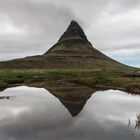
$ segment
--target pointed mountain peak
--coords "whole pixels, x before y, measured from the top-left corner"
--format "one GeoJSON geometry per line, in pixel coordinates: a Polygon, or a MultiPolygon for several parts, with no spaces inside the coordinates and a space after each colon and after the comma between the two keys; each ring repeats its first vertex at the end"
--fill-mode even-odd
{"type": "Polygon", "coordinates": [[[76,21],[72,20],[70,24],[67,29],[61,37],[58,42],[61,42],[65,40],[76,39],[81,39],[87,41],[88,41],[86,36],[83,30],[80,26],[76,21]]]}
{"type": "Polygon", "coordinates": [[[67,30],[74,29],[79,29],[80,28],[81,29],[80,25],[76,22],[77,21],[72,20],[67,30]]]}

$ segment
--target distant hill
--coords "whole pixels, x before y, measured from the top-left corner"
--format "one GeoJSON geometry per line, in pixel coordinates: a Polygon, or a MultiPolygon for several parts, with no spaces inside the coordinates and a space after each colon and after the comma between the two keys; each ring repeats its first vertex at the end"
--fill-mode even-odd
{"type": "Polygon", "coordinates": [[[0,68],[6,68],[25,69],[43,68],[47,69],[58,68],[87,69],[102,69],[107,68],[118,69],[122,68],[126,69],[130,68],[131,70],[131,67],[122,64],[108,57],[102,53],[92,46],[92,45],[88,40],[83,30],[77,22],[73,21],[71,21],[70,25],[64,33],[60,38],[57,43],[53,46],[46,52],[42,55],[27,57],[19,59],[12,60],[4,62],[0,62],[0,68]]]}

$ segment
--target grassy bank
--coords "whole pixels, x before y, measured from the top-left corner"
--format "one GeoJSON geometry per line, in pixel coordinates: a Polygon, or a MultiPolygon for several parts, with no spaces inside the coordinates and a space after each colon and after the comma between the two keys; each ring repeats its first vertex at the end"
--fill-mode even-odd
{"type": "Polygon", "coordinates": [[[84,70],[78,69],[73,70],[71,69],[52,69],[48,70],[42,69],[35,69],[25,70],[23,69],[19,70],[15,70],[3,69],[5,70],[0,70],[0,89],[4,89],[4,88],[13,86],[18,85],[26,84],[27,85],[31,85],[34,83],[47,82],[48,80],[51,81],[59,80],[60,82],[64,81],[63,82],[75,83],[92,87],[97,87],[102,88],[102,87],[106,88],[110,88],[126,90],[132,92],[140,94],[140,75],[139,71],[135,71],[127,70],[126,72],[119,70],[121,71],[116,71],[113,69],[93,69],[95,70],[83,69],[84,70]]]}

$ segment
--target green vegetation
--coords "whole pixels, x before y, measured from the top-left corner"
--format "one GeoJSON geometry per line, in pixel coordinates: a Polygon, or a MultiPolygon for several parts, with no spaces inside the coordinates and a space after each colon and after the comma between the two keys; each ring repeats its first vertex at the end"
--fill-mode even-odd
{"type": "Polygon", "coordinates": [[[78,69],[73,70],[71,69],[52,69],[48,70],[42,69],[19,70],[10,70],[6,69],[8,70],[0,70],[0,89],[1,89],[12,86],[19,85],[28,85],[39,84],[40,82],[55,81],[56,81],[80,84],[81,85],[85,85],[90,87],[109,88],[120,89],[125,90],[136,93],[140,94],[140,73],[138,73],[135,71],[130,70],[130,71],[127,70],[126,72],[122,71],[117,71],[110,69],[103,69],[105,70],[95,69],[96,70],[82,69],[84,70],[78,69]]]}

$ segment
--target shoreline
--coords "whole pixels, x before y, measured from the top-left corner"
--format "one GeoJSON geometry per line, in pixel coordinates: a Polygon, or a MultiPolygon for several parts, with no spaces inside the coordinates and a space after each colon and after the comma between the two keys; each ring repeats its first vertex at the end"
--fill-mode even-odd
{"type": "Polygon", "coordinates": [[[12,87],[23,85],[31,86],[34,85],[38,86],[43,81],[44,85],[50,83],[59,85],[60,84],[62,85],[68,83],[80,85],[85,86],[92,88],[103,89],[112,89],[125,91],[132,94],[139,94],[140,96],[140,74],[135,75],[137,74],[131,72],[129,75],[121,71],[119,72],[108,70],[104,71],[86,70],[72,70],[66,69],[68,70],[63,69],[59,70],[44,70],[40,69],[36,70],[35,69],[31,70],[18,70],[0,71],[0,91],[1,91],[7,88],[12,87]]]}
{"type": "MultiPolygon", "coordinates": [[[[75,83],[68,83],[71,84],[75,84],[79,86],[83,86],[96,89],[99,90],[108,90],[110,89],[123,91],[129,93],[133,95],[133,94],[138,95],[140,95],[140,87],[139,89],[133,88],[129,88],[129,89],[122,87],[116,87],[118,86],[114,87],[116,86],[106,85],[101,84],[95,85],[86,85],[78,83],[79,84],[75,83]]],[[[44,87],[42,86],[37,86],[41,83],[39,82],[35,82],[33,83],[28,84],[30,83],[20,83],[10,84],[4,87],[0,87],[0,92],[1,92],[6,89],[9,88],[21,86],[38,87],[36,88],[45,88],[45,86],[44,87]]],[[[46,81],[42,81],[44,82],[44,86],[46,83],[46,81]]]]}

